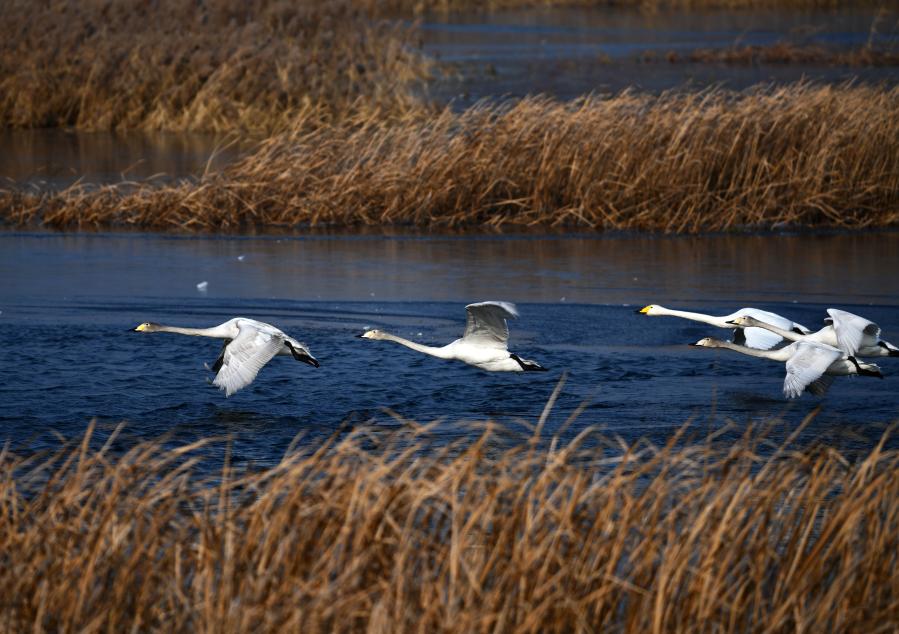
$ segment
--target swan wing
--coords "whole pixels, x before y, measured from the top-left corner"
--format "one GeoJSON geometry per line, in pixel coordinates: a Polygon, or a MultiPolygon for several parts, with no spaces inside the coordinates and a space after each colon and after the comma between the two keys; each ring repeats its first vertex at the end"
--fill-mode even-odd
{"type": "Polygon", "coordinates": [[[755,327],[750,327],[736,330],[742,330],[742,337],[746,346],[757,349],[764,350],[768,350],[780,344],[783,340],[781,336],[763,328],[755,327]]]}
{"type": "Polygon", "coordinates": [[[875,345],[880,336],[881,330],[876,324],[862,317],[842,310],[830,308],[827,311],[830,316],[831,323],[835,332],[838,345],[847,355],[855,355],[862,344],[875,345]]]}
{"type": "MultiPolygon", "coordinates": [[[[793,354],[786,362],[786,375],[783,387],[784,395],[788,398],[797,398],[811,384],[821,378],[832,363],[843,356],[840,350],[833,347],[811,342],[803,341],[791,345],[795,346],[793,354]]],[[[819,390],[820,383],[814,389],[819,390]]]]}
{"type": "MultiPolygon", "coordinates": [[[[725,319],[733,319],[740,316],[749,316],[784,330],[793,330],[798,327],[807,334],[808,330],[789,319],[775,313],[755,308],[742,308],[725,319]]],[[[744,329],[743,336],[746,346],[758,349],[767,350],[779,345],[783,340],[781,336],[763,328],[751,327],[744,329]]]]}
{"type": "Polygon", "coordinates": [[[237,337],[227,345],[222,354],[221,365],[215,378],[212,383],[225,391],[227,397],[245,387],[253,381],[261,368],[276,355],[283,344],[282,338],[269,331],[261,330],[245,324],[240,327],[237,337]]]}
{"type": "Polygon", "coordinates": [[[509,331],[506,319],[517,318],[518,313],[514,304],[507,302],[490,301],[486,302],[474,303],[466,306],[467,316],[467,323],[462,339],[467,342],[506,350],[509,336],[509,331]]]}

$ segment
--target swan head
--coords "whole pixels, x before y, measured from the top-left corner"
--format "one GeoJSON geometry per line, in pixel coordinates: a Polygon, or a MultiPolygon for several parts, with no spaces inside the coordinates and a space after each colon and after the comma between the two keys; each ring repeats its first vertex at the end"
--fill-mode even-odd
{"type": "Polygon", "coordinates": [[[375,339],[385,339],[386,333],[376,329],[372,329],[374,330],[369,330],[356,336],[360,338],[375,339]]]}
{"type": "Polygon", "coordinates": [[[727,323],[735,326],[742,327],[750,327],[757,326],[760,322],[752,317],[744,315],[731,320],[728,320],[727,323]]]}
{"type": "Polygon", "coordinates": [[[695,343],[689,345],[700,347],[710,347],[714,348],[716,347],[720,347],[720,341],[716,339],[710,337],[706,337],[701,339],[695,343]]]}
{"type": "Polygon", "coordinates": [[[659,315],[663,314],[664,308],[660,306],[656,305],[648,305],[636,311],[636,313],[640,314],[651,315],[659,315]]]}
{"type": "Polygon", "coordinates": [[[154,332],[160,330],[160,325],[155,323],[149,322],[144,322],[132,329],[133,332],[154,332]]]}

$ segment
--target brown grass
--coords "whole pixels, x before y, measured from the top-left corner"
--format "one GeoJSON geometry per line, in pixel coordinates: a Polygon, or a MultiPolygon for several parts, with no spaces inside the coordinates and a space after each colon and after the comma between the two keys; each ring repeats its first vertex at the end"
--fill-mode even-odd
{"type": "Polygon", "coordinates": [[[344,0],[308,0],[304,2],[221,0],[201,3],[184,0],[115,0],[42,1],[14,0],[5,3],[0,29],[0,126],[27,127],[72,126],[84,129],[245,130],[267,132],[288,127],[298,118],[309,119],[312,112],[326,120],[361,111],[400,112],[418,105],[409,86],[427,74],[427,63],[419,53],[414,29],[374,18],[372,10],[344,0]]]}
{"type": "Polygon", "coordinates": [[[199,231],[233,231],[263,227],[415,225],[422,227],[482,227],[549,226],[689,232],[796,226],[865,227],[895,225],[899,219],[899,89],[791,86],[742,94],[721,91],[655,96],[628,93],[607,99],[590,98],[567,104],[535,97],[504,106],[479,106],[460,114],[449,111],[428,120],[413,118],[385,123],[374,117],[272,137],[247,159],[196,182],[173,186],[75,187],[59,193],[0,192],[0,216],[10,225],[42,224],[51,228],[112,226],[199,231]]]}
{"type": "Polygon", "coordinates": [[[570,443],[517,441],[488,427],[481,437],[440,450],[428,446],[425,433],[360,430],[289,456],[274,467],[248,473],[226,467],[212,478],[196,472],[196,446],[171,449],[146,441],[119,455],[89,443],[90,431],[80,444],[41,459],[0,453],[0,623],[5,631],[120,631],[617,632],[891,632],[899,626],[899,452],[878,445],[866,455],[849,457],[829,448],[766,447],[764,434],[750,430],[738,443],[686,442],[678,434],[664,447],[606,442],[585,431],[570,443]]]}

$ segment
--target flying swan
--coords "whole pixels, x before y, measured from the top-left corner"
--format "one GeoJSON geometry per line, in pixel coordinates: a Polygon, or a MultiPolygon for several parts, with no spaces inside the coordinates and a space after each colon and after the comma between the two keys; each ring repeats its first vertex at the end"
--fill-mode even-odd
{"type": "Polygon", "coordinates": [[[824,320],[827,325],[815,332],[803,335],[793,332],[785,331],[773,325],[761,322],[748,315],[731,320],[731,324],[743,327],[761,327],[792,341],[809,341],[824,344],[838,348],[847,355],[867,357],[886,356],[899,356],[899,350],[893,345],[880,339],[881,329],[877,324],[857,315],[838,309],[831,308],[827,310],[830,317],[824,320]]]}
{"type": "Polygon", "coordinates": [[[166,332],[223,339],[224,343],[221,351],[211,370],[217,373],[213,384],[226,392],[226,397],[251,384],[260,369],[276,355],[291,355],[295,359],[316,367],[321,365],[310,353],[306,346],[270,324],[246,318],[236,317],[212,328],[188,328],[169,326],[148,322],[143,323],[134,328],[134,332],[166,332]]]}
{"type": "Polygon", "coordinates": [[[743,308],[729,315],[720,317],[694,312],[670,309],[657,305],[649,305],[635,312],[651,316],[674,316],[715,326],[720,328],[734,329],[734,343],[741,344],[758,349],[767,350],[779,344],[783,340],[780,334],[776,334],[770,330],[757,327],[742,328],[732,322],[737,318],[743,316],[751,316],[761,321],[778,327],[783,330],[806,334],[811,332],[802,325],[774,313],[754,308],[743,308]]]}
{"type": "Polygon", "coordinates": [[[786,363],[786,375],[783,386],[783,393],[788,398],[798,398],[806,389],[816,395],[823,395],[831,385],[834,376],[856,375],[884,378],[877,365],[858,361],[852,356],[845,356],[840,349],[827,345],[806,341],[796,342],[777,350],[759,350],[712,338],[704,338],[692,345],[702,347],[725,348],[748,355],[786,363]]]}
{"type": "Polygon", "coordinates": [[[518,313],[514,304],[507,302],[489,301],[466,305],[467,323],[462,337],[443,347],[425,346],[379,330],[370,330],[358,336],[362,338],[393,341],[412,349],[438,358],[458,360],[487,371],[543,371],[547,370],[536,362],[524,359],[508,351],[507,346],[509,332],[506,319],[516,318],[518,313]]]}

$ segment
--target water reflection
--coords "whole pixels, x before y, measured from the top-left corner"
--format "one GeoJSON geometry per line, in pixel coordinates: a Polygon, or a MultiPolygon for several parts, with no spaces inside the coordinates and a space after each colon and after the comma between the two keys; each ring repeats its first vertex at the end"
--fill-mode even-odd
{"type": "Polygon", "coordinates": [[[240,144],[230,144],[227,137],[201,133],[91,132],[56,129],[21,130],[15,129],[0,129],[0,180],[13,181],[17,186],[43,189],[62,189],[75,183],[104,184],[133,180],[156,179],[160,182],[170,182],[176,179],[201,176],[206,169],[217,169],[234,160],[241,150],[240,144]]]}

